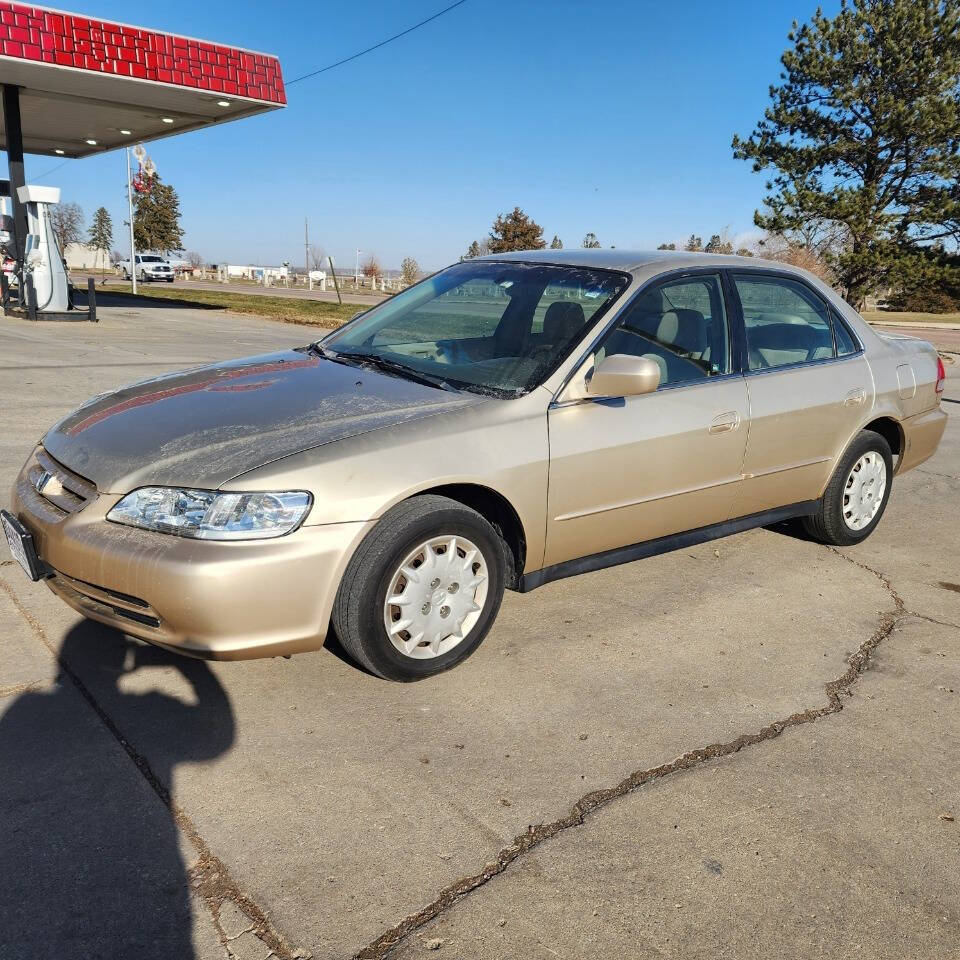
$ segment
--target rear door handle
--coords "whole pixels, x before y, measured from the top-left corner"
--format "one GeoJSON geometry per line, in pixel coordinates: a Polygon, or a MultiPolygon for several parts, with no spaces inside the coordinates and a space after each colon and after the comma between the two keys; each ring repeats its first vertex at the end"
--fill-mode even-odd
{"type": "Polygon", "coordinates": [[[741,417],[736,411],[729,411],[715,416],[710,424],[709,431],[712,434],[717,434],[734,431],[739,428],[741,417]]]}
{"type": "Polygon", "coordinates": [[[844,403],[845,405],[852,406],[859,405],[865,400],[866,394],[864,388],[858,388],[850,391],[846,396],[844,403]]]}

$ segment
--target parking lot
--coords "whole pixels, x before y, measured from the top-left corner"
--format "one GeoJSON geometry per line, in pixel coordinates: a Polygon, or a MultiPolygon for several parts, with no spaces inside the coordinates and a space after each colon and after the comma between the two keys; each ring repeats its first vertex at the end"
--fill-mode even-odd
{"type": "MultiPolygon", "coordinates": [[[[4,553],[0,584],[0,957],[329,958],[367,957],[546,958],[960,958],[960,519],[960,405],[953,402],[945,441],[935,458],[895,481],[885,519],[866,544],[842,551],[813,544],[790,529],[764,529],[506,597],[500,618],[479,651],[456,671],[413,685],[389,684],[357,670],[336,648],[286,659],[210,664],[180,659],[80,619],[41,584],[30,584],[4,553]]],[[[46,426],[93,394],[176,368],[315,340],[318,329],[162,304],[103,308],[98,325],[0,320],[0,489],[6,490],[46,426]]],[[[953,363],[945,397],[960,402],[960,364],[953,363]]]]}

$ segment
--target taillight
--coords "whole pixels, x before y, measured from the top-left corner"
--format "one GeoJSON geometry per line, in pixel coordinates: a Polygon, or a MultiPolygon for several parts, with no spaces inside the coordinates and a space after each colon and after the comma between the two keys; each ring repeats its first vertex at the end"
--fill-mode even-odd
{"type": "Polygon", "coordinates": [[[937,380],[935,388],[936,395],[942,394],[945,386],[946,372],[942,357],[937,357],[937,380]]]}

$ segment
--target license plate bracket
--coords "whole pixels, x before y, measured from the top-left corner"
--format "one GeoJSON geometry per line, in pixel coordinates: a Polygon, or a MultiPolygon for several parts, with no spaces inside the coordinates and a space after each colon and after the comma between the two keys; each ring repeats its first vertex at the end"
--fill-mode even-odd
{"type": "Polygon", "coordinates": [[[40,560],[35,548],[32,535],[20,522],[17,518],[5,510],[0,510],[0,523],[12,556],[18,563],[30,580],[39,581],[45,574],[44,565],[40,560]]]}

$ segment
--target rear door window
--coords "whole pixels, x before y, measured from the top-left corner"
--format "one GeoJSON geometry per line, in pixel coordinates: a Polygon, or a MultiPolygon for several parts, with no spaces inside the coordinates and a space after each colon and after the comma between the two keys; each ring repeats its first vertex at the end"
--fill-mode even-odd
{"type": "Polygon", "coordinates": [[[802,283],[783,277],[734,274],[734,282],[742,306],[748,353],[748,370],[754,371],[831,358],[835,356],[834,337],[830,314],[826,304],[802,283]]]}

